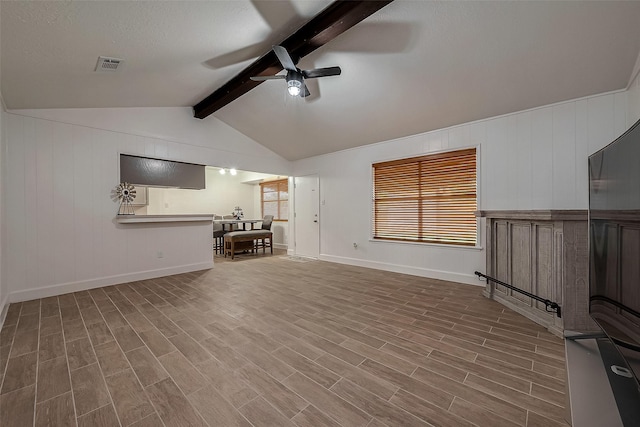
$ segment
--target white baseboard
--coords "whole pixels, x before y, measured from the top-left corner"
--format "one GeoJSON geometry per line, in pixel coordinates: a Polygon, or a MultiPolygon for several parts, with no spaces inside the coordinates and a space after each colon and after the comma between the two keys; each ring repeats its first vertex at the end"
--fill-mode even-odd
{"type": "Polygon", "coordinates": [[[9,302],[18,302],[60,295],[67,293],[92,289],[100,287],[148,279],[213,268],[213,261],[152,270],[111,276],[82,281],[59,284],[33,289],[11,292],[8,296],[9,302]]]}
{"type": "Polygon", "coordinates": [[[274,248],[279,249],[288,249],[288,245],[286,244],[278,243],[274,243],[273,246],[274,248]]]}
{"type": "Polygon", "coordinates": [[[6,315],[8,311],[9,303],[9,297],[8,295],[4,297],[4,298],[0,303],[0,329],[2,329],[2,327],[6,318],[6,315]]]}
{"type": "Polygon", "coordinates": [[[288,248],[287,251],[287,255],[292,256],[296,255],[295,254],[295,250],[290,248],[288,248]]]}
{"type": "Polygon", "coordinates": [[[454,272],[431,269],[402,265],[344,257],[321,254],[319,260],[370,268],[406,274],[417,276],[449,281],[467,284],[484,287],[484,282],[479,282],[474,274],[463,274],[454,272]]]}

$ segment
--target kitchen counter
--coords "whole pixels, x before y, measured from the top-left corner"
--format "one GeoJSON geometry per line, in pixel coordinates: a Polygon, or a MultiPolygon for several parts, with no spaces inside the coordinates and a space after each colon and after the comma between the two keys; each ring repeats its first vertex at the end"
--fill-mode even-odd
{"type": "Polygon", "coordinates": [[[191,222],[213,222],[213,215],[201,214],[184,214],[182,215],[118,215],[116,218],[116,222],[120,224],[149,223],[160,223],[191,222]]]}

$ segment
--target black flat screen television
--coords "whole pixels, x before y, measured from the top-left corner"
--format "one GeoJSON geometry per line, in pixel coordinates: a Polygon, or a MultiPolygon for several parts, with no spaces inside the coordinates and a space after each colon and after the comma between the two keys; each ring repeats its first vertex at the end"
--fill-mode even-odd
{"type": "Polygon", "coordinates": [[[625,425],[640,425],[640,386],[638,380],[640,376],[640,120],[635,125],[609,145],[589,157],[589,313],[609,339],[599,346],[620,414],[625,425]]]}

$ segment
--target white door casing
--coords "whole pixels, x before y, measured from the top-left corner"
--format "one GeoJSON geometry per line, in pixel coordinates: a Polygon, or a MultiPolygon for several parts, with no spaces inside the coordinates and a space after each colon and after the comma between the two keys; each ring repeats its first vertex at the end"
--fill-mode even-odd
{"type": "Polygon", "coordinates": [[[294,193],[295,249],[295,254],[298,256],[318,259],[319,255],[319,202],[320,198],[319,193],[319,176],[316,174],[298,177],[294,178],[294,193]]]}

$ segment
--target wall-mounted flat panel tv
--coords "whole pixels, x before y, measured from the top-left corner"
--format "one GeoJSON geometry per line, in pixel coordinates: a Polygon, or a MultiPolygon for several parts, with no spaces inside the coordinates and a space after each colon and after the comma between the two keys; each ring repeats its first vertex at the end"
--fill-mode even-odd
{"type": "Polygon", "coordinates": [[[590,296],[589,311],[591,316],[603,330],[617,351],[603,352],[603,359],[618,406],[625,425],[638,425],[640,417],[640,387],[638,381],[640,377],[640,120],[615,141],[589,157],[589,270],[590,296]],[[611,356],[608,361],[605,353],[611,356]]]}

